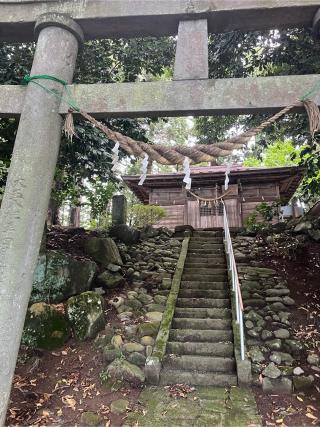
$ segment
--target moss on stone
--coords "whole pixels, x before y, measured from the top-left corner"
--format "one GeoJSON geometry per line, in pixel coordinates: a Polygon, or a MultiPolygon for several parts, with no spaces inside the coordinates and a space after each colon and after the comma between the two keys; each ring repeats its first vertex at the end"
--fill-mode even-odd
{"type": "Polygon", "coordinates": [[[168,298],[167,297],[166,307],[162,317],[162,319],[152,355],[162,361],[165,355],[167,342],[168,340],[171,325],[175,310],[176,303],[178,296],[179,291],[186,258],[190,239],[190,237],[186,237],[182,243],[180,255],[177,264],[170,291],[168,298]]]}
{"type": "Polygon", "coordinates": [[[91,286],[92,281],[97,269],[96,264],[89,260],[78,260],[61,251],[49,251],[39,256],[34,274],[32,291],[30,299],[31,303],[39,302],[54,303],[58,303],[73,295],[89,290],[91,286]]]}
{"type": "Polygon", "coordinates": [[[45,303],[34,303],[28,310],[26,317],[22,339],[22,343],[32,348],[38,348],[48,350],[53,350],[62,346],[68,339],[71,333],[70,327],[64,314],[57,310],[56,308],[45,303]]]}
{"type": "Polygon", "coordinates": [[[106,268],[110,263],[118,265],[122,265],[123,263],[117,246],[111,238],[92,237],[87,239],[85,243],[85,249],[88,254],[97,262],[106,268]]]}
{"type": "Polygon", "coordinates": [[[67,315],[73,330],[75,338],[81,341],[90,338],[94,338],[100,330],[104,327],[105,323],[101,297],[96,292],[89,291],[70,298],[67,302],[67,315]]]}
{"type": "Polygon", "coordinates": [[[144,322],[146,323],[141,323],[138,327],[138,333],[140,337],[147,336],[145,335],[152,336],[156,336],[159,329],[159,322],[144,322]]]}
{"type": "Polygon", "coordinates": [[[137,366],[125,360],[120,358],[113,361],[108,367],[106,371],[106,377],[113,381],[117,380],[118,381],[126,381],[130,383],[134,386],[139,385],[145,381],[145,376],[143,371],[137,366]]]}
{"type": "Polygon", "coordinates": [[[85,426],[97,426],[101,423],[102,419],[99,414],[96,413],[91,411],[87,411],[89,412],[83,412],[81,415],[81,423],[85,426]]]}

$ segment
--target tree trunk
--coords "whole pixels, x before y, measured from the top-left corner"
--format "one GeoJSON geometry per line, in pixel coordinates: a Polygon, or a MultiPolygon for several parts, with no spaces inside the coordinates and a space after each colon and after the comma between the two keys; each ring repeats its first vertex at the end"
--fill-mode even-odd
{"type": "Polygon", "coordinates": [[[60,208],[56,201],[52,198],[50,198],[48,210],[47,219],[47,225],[50,226],[56,225],[60,225],[59,214],[59,210],[60,208]]]}

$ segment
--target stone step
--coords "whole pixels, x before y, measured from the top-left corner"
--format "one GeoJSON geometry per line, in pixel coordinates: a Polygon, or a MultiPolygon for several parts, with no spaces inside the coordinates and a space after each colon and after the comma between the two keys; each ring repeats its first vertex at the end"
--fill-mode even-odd
{"type": "Polygon", "coordinates": [[[198,268],[203,268],[210,267],[208,268],[217,267],[222,267],[227,268],[226,260],[223,258],[217,258],[212,260],[206,259],[202,259],[201,261],[201,258],[196,260],[195,260],[191,258],[185,260],[185,268],[191,268],[189,267],[198,268]]]}
{"type": "Polygon", "coordinates": [[[224,238],[222,235],[216,236],[203,236],[193,235],[190,240],[192,242],[197,241],[201,241],[201,242],[205,241],[212,242],[223,242],[224,238]]]}
{"type": "Polygon", "coordinates": [[[184,274],[196,274],[203,275],[227,274],[227,271],[225,267],[217,266],[218,267],[207,266],[209,267],[196,268],[192,266],[191,267],[187,266],[185,266],[184,270],[184,274]]]}
{"type": "Polygon", "coordinates": [[[230,386],[237,385],[237,378],[235,374],[217,373],[202,373],[195,371],[184,371],[164,368],[160,374],[160,385],[167,385],[180,383],[193,385],[196,386],[218,386],[225,387],[230,386]]]}
{"type": "Polygon", "coordinates": [[[194,264],[192,263],[198,264],[196,263],[211,264],[218,264],[223,263],[224,265],[226,264],[226,260],[225,255],[217,256],[200,256],[190,255],[186,257],[185,264],[190,264],[188,263],[194,264]]]}
{"type": "Polygon", "coordinates": [[[202,318],[217,319],[231,319],[231,309],[221,308],[196,308],[176,307],[174,315],[175,318],[193,318],[198,319],[202,318]]]}
{"type": "Polygon", "coordinates": [[[216,237],[223,237],[223,232],[222,230],[220,231],[195,231],[192,236],[192,238],[197,237],[203,237],[207,238],[216,237]]]}
{"type": "Polygon", "coordinates": [[[223,256],[218,256],[214,257],[210,256],[206,257],[207,256],[202,256],[198,257],[194,256],[187,256],[185,262],[185,264],[193,263],[196,264],[200,263],[202,264],[209,265],[213,264],[214,265],[221,264],[226,265],[226,258],[223,254],[223,256]]]}
{"type": "Polygon", "coordinates": [[[223,243],[203,243],[194,242],[190,243],[188,248],[189,250],[206,249],[214,251],[215,249],[219,249],[224,250],[224,246],[223,243]]]}
{"type": "Polygon", "coordinates": [[[198,355],[216,357],[234,357],[234,347],[232,342],[218,342],[214,343],[208,342],[184,342],[168,341],[166,350],[167,354],[188,355],[198,355]]]}
{"type": "Polygon", "coordinates": [[[170,341],[191,342],[223,342],[232,341],[233,335],[231,330],[207,330],[185,329],[171,329],[169,336],[170,341]]]}
{"type": "Polygon", "coordinates": [[[203,254],[206,255],[210,255],[212,256],[224,254],[225,252],[223,247],[219,248],[213,248],[215,249],[208,248],[202,249],[204,248],[189,248],[188,251],[188,255],[192,255],[192,254],[200,256],[203,254]]]}
{"type": "Polygon", "coordinates": [[[191,239],[189,242],[189,247],[193,245],[221,245],[221,247],[224,243],[223,239],[219,238],[212,238],[208,239],[191,239]]]}
{"type": "Polygon", "coordinates": [[[218,299],[196,298],[182,298],[178,297],[176,307],[195,308],[230,308],[230,300],[228,299],[218,299]]]}
{"type": "Polygon", "coordinates": [[[223,273],[199,274],[201,275],[199,275],[195,273],[190,273],[186,272],[188,273],[183,273],[182,277],[182,281],[188,281],[209,282],[217,282],[226,281],[227,279],[227,272],[223,273]]]}
{"type": "Polygon", "coordinates": [[[216,357],[193,355],[181,355],[177,356],[173,355],[167,355],[164,361],[164,365],[166,368],[185,371],[212,372],[226,372],[228,373],[235,372],[235,358],[216,357]]]}
{"type": "Polygon", "coordinates": [[[181,288],[179,293],[179,297],[182,298],[214,298],[223,299],[228,297],[228,292],[226,287],[224,290],[217,290],[197,289],[185,289],[181,288]]]}
{"type": "Polygon", "coordinates": [[[217,319],[199,318],[201,319],[193,318],[185,318],[179,317],[181,318],[174,318],[172,322],[172,329],[187,329],[208,330],[231,330],[231,319],[217,319]]]}
{"type": "Polygon", "coordinates": [[[215,280],[204,282],[196,280],[191,281],[187,280],[182,280],[180,285],[180,289],[197,289],[195,290],[201,289],[214,290],[218,290],[229,289],[229,284],[225,281],[217,281],[215,280]]]}

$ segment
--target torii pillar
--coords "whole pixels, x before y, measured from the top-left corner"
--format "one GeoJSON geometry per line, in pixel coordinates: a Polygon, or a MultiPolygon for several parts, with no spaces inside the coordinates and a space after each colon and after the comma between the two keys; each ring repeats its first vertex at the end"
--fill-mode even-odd
{"type": "MultiPolygon", "coordinates": [[[[41,241],[61,138],[62,119],[58,113],[60,104],[59,96],[51,95],[33,83],[29,83],[26,94],[14,147],[12,159],[0,213],[0,382],[0,426],[4,424],[19,347],[32,286],[33,276],[41,241]]],[[[68,16],[56,12],[40,16],[36,24],[35,30],[38,40],[30,76],[47,74],[55,76],[68,82],[72,81],[79,45],[83,40],[82,29],[68,16]]],[[[55,90],[59,94],[63,94],[63,86],[59,83],[46,80],[45,85],[55,90]]]]}

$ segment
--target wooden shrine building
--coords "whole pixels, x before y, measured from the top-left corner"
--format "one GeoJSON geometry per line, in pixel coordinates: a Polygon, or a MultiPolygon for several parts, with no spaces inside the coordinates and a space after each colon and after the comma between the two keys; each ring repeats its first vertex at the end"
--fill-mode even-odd
{"type": "Polygon", "coordinates": [[[140,176],[124,176],[123,180],[134,193],[142,203],[159,205],[166,209],[168,215],[157,225],[172,228],[178,225],[190,224],[195,228],[223,227],[223,212],[221,203],[199,200],[196,196],[205,199],[215,199],[221,197],[225,204],[230,227],[242,227],[248,215],[252,213],[257,205],[264,201],[268,203],[281,200],[281,204],[286,205],[293,195],[302,177],[303,171],[298,167],[250,168],[237,165],[233,165],[230,169],[228,190],[224,190],[226,166],[197,167],[191,168],[192,188],[190,192],[186,190],[183,182],[184,172],[149,175],[142,186],[138,185],[140,176]]]}

